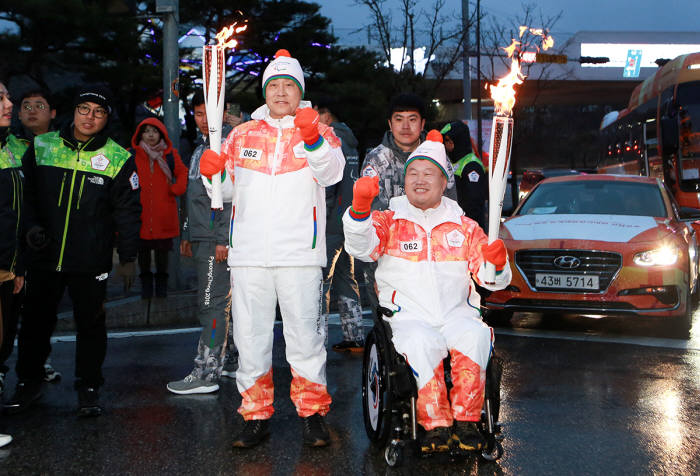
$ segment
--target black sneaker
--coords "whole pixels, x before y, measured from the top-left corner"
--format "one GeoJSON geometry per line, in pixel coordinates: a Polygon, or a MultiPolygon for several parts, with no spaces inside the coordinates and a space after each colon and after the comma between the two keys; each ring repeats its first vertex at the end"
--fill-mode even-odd
{"type": "Polygon", "coordinates": [[[449,445],[450,441],[450,433],[448,427],[437,427],[430,430],[426,431],[420,443],[420,450],[422,455],[428,455],[436,453],[448,452],[450,449],[449,445]]]}
{"type": "Polygon", "coordinates": [[[330,441],[328,430],[324,418],[319,414],[317,413],[305,418],[302,418],[303,422],[303,439],[305,445],[313,447],[320,447],[327,446],[330,441]]]}
{"type": "Polygon", "coordinates": [[[484,439],[475,422],[455,421],[452,429],[453,433],[450,442],[453,449],[455,450],[464,452],[477,451],[482,449],[484,445],[484,439]]]}
{"type": "Polygon", "coordinates": [[[21,413],[31,407],[41,396],[41,381],[21,381],[18,382],[13,396],[4,406],[6,413],[11,414],[21,413]]]}
{"type": "Polygon", "coordinates": [[[341,342],[337,343],[332,346],[332,349],[339,352],[363,352],[364,348],[364,341],[352,341],[344,340],[341,342]]]}
{"type": "Polygon", "coordinates": [[[98,390],[93,387],[83,387],[78,389],[78,399],[79,403],[78,408],[78,417],[94,417],[102,415],[103,410],[99,403],[99,399],[98,390]]]}
{"type": "Polygon", "coordinates": [[[265,419],[261,420],[245,420],[243,429],[236,437],[233,442],[233,446],[237,448],[251,448],[262,442],[269,434],[269,420],[265,419]]]}

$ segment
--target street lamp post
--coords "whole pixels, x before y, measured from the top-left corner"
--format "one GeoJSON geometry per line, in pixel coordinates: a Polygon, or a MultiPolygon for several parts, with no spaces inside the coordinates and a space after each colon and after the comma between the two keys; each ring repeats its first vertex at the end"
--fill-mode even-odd
{"type": "Polygon", "coordinates": [[[469,4],[468,0],[462,0],[462,22],[464,39],[462,55],[463,71],[463,84],[464,118],[468,120],[472,119],[471,102],[471,83],[469,57],[469,34],[468,30],[469,20],[469,4]]]}
{"type": "Polygon", "coordinates": [[[181,135],[179,117],[179,67],[178,33],[179,11],[179,0],[156,0],[156,12],[162,15],[163,23],[163,108],[164,123],[171,141],[179,148],[179,140],[181,135]]]}

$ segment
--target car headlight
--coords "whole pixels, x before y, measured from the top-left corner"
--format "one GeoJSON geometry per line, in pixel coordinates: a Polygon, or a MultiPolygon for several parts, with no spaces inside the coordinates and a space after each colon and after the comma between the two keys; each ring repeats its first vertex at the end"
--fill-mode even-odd
{"type": "Polygon", "coordinates": [[[680,256],[680,252],[677,247],[669,245],[664,245],[660,247],[652,250],[642,252],[635,254],[633,261],[636,264],[640,266],[669,266],[675,264],[680,256]]]}

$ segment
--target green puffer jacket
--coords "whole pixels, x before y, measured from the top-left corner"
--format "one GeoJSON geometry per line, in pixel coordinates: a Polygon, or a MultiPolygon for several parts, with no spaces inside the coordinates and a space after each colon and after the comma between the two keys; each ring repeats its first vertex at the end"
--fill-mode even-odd
{"type": "Polygon", "coordinates": [[[59,131],[51,132],[36,137],[22,159],[25,178],[25,207],[26,229],[30,231],[37,226],[44,228],[49,242],[41,251],[29,250],[28,266],[46,270],[81,273],[103,274],[112,268],[112,251],[115,241],[121,262],[135,261],[139,239],[141,205],[139,199],[139,184],[134,161],[129,152],[101,132],[84,143],[77,143],[69,126],[59,131]]]}

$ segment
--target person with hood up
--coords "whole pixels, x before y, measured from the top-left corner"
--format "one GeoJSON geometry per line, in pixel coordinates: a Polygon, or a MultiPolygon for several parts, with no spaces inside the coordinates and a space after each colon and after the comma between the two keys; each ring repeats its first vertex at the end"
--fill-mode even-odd
{"type": "Polygon", "coordinates": [[[57,307],[67,289],[72,301],[76,326],[75,385],[78,395],[78,416],[93,417],[102,413],[97,391],[103,383],[102,367],[107,347],[104,303],[115,243],[119,257],[117,272],[128,285],[134,278],[140,226],[139,180],[132,156],[105,133],[112,110],[108,92],[100,87],[88,87],[80,90],[75,97],[73,122],[60,130],[36,136],[22,159],[25,184],[24,218],[26,222],[27,262],[27,278],[29,283],[18,340],[18,356],[16,367],[18,381],[14,395],[5,405],[6,412],[17,413],[28,409],[41,395],[41,383],[44,376],[43,365],[51,349],[50,339],[56,324],[57,307]]]}
{"type": "Polygon", "coordinates": [[[364,333],[362,325],[362,311],[359,290],[354,271],[354,259],[343,249],[344,239],[342,224],[342,213],[351,204],[353,183],[357,179],[359,170],[357,141],[351,129],[343,122],[339,121],[335,114],[336,102],[328,97],[318,97],[315,108],[319,113],[321,123],[330,126],[341,141],[346,162],[342,180],[336,184],[326,188],[326,206],[327,226],[326,233],[327,263],[323,271],[324,289],[324,311],[327,323],[330,306],[331,286],[335,292],[343,335],[342,341],[332,345],[332,349],[339,352],[362,352],[364,347],[364,333]]]}
{"type": "Polygon", "coordinates": [[[405,195],[391,198],[388,210],[371,212],[371,205],[380,190],[378,177],[362,177],[355,184],[352,204],[343,217],[346,250],[361,261],[378,262],[376,275],[381,306],[393,311],[393,316],[384,318],[391,326],[393,343],[398,353],[405,357],[413,372],[417,385],[416,418],[422,430],[420,449],[423,454],[451,451],[463,452],[479,450],[483,443],[478,427],[485,393],[485,373],[493,342],[493,332],[481,319],[472,279],[491,290],[503,289],[509,284],[511,276],[506,249],[502,239],[488,244],[487,236],[475,221],[465,216],[457,203],[443,195],[448,179],[448,162],[440,133],[434,129],[405,161],[405,195]],[[442,360],[450,356],[452,388],[448,400],[442,360]],[[495,283],[485,285],[485,261],[496,266],[495,283]]]}
{"type": "Polygon", "coordinates": [[[151,271],[151,253],[155,254],[155,297],[167,297],[168,267],[168,254],[173,244],[172,238],[179,236],[179,221],[176,197],[185,193],[187,186],[187,169],[180,158],[178,151],[173,147],[163,123],[155,118],[146,118],[138,125],[131,141],[141,189],[140,198],[142,207],[140,237],[140,244],[138,252],[138,261],[140,272],[142,298],[147,299],[152,298],[154,289],[153,283],[154,275],[151,271]]]}
{"type": "Polygon", "coordinates": [[[247,448],[258,445],[269,433],[268,423],[274,411],[273,404],[272,351],[276,302],[280,305],[287,357],[292,373],[290,396],[303,423],[303,441],[308,446],[326,446],[330,440],[324,417],[329,410],[331,401],[326,382],[325,326],[320,307],[322,268],[326,263],[325,226],[325,188],[340,181],[345,163],[339,140],[330,128],[319,122],[319,115],[303,97],[305,91],[303,71],[299,62],[285,50],[279,50],[262,74],[262,87],[265,103],[252,114],[252,120],[236,127],[229,135],[220,155],[208,149],[201,158],[200,171],[206,178],[222,171],[224,197],[233,196],[228,261],[231,269],[234,340],[239,352],[237,386],[243,399],[238,411],[245,420],[243,429],[234,439],[233,446],[247,448]]]}
{"type": "Polygon", "coordinates": [[[488,198],[488,179],[484,166],[479,157],[475,154],[468,125],[461,121],[454,121],[445,125],[441,131],[448,156],[453,165],[457,192],[457,202],[468,217],[476,221],[483,230],[485,226],[485,216],[486,210],[485,203],[488,198]]]}

